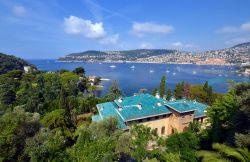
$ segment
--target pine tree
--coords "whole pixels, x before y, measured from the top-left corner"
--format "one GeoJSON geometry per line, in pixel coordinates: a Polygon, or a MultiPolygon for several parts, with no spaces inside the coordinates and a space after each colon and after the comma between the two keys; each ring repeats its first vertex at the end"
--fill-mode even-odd
{"type": "Polygon", "coordinates": [[[85,74],[85,69],[82,67],[78,67],[76,68],[72,71],[78,75],[84,76],[85,74]]]}
{"type": "Polygon", "coordinates": [[[183,97],[184,93],[184,82],[180,82],[179,84],[178,82],[174,91],[174,94],[177,99],[179,99],[183,97]]]}
{"type": "Polygon", "coordinates": [[[118,84],[116,80],[115,79],[112,83],[112,86],[111,84],[110,89],[108,94],[108,98],[112,100],[116,99],[117,98],[120,96],[122,96],[122,91],[120,89],[118,84]]]}

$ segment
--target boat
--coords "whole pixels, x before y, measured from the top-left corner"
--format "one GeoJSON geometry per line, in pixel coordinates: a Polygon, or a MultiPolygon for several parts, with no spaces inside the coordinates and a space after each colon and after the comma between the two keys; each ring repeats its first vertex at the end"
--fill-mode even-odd
{"type": "Polygon", "coordinates": [[[154,73],[154,70],[150,70],[149,73],[154,73]]]}
{"type": "Polygon", "coordinates": [[[167,70],[166,69],[166,73],[169,73],[171,71],[167,70]]]}
{"type": "Polygon", "coordinates": [[[111,68],[115,68],[117,66],[113,65],[108,66],[111,68]]]}
{"type": "Polygon", "coordinates": [[[110,79],[106,78],[102,78],[99,80],[104,81],[110,81],[110,79]]]}
{"type": "Polygon", "coordinates": [[[135,68],[135,67],[134,65],[129,68],[133,69],[135,68]]]}
{"type": "Polygon", "coordinates": [[[194,74],[196,74],[196,71],[191,72],[194,74]]]}
{"type": "Polygon", "coordinates": [[[176,75],[176,73],[174,72],[171,74],[176,75]]]}
{"type": "Polygon", "coordinates": [[[177,70],[179,73],[181,69],[178,65],[177,70]]]}

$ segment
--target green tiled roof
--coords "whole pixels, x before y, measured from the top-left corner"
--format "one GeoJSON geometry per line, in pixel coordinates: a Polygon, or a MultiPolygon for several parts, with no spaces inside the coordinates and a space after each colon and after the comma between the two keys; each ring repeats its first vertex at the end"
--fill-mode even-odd
{"type": "Polygon", "coordinates": [[[93,121],[97,122],[101,120],[101,117],[98,115],[93,115],[92,117],[92,121],[93,121]]]}
{"type": "Polygon", "coordinates": [[[152,116],[154,116],[162,114],[168,114],[172,112],[167,108],[165,107],[163,102],[159,99],[151,95],[147,94],[140,94],[138,95],[124,98],[121,100],[118,99],[114,101],[118,106],[122,108],[117,108],[118,111],[125,121],[133,120],[135,119],[144,118],[152,116]]]}
{"type": "Polygon", "coordinates": [[[100,119],[104,119],[110,117],[117,117],[118,121],[118,127],[123,128],[121,129],[126,129],[127,126],[126,126],[124,121],[122,120],[121,116],[118,115],[120,114],[118,114],[116,109],[118,108],[116,104],[113,102],[105,102],[107,103],[97,104],[97,108],[99,113],[100,119]]]}
{"type": "Polygon", "coordinates": [[[149,117],[161,115],[166,114],[172,114],[171,109],[173,109],[178,112],[181,113],[187,112],[194,111],[195,118],[200,117],[205,115],[205,110],[206,110],[208,106],[204,104],[194,101],[188,100],[184,100],[168,101],[161,98],[156,98],[156,97],[149,94],[139,94],[139,95],[123,98],[114,100],[114,102],[108,102],[100,104],[97,104],[97,108],[99,113],[100,114],[92,116],[92,121],[96,121],[97,122],[101,120],[112,116],[113,117],[117,117],[118,121],[118,127],[125,129],[127,128],[125,122],[149,117]]]}
{"type": "Polygon", "coordinates": [[[196,101],[188,100],[186,100],[182,99],[184,100],[168,101],[165,104],[165,105],[172,109],[176,110],[177,112],[182,113],[187,112],[194,111],[195,117],[204,116],[205,114],[205,112],[204,112],[207,108],[208,106],[204,104],[200,103],[196,101]]]}
{"type": "Polygon", "coordinates": [[[208,107],[209,106],[198,102],[197,103],[196,102],[197,106],[194,113],[196,119],[198,117],[206,116],[206,110],[208,107]]]}

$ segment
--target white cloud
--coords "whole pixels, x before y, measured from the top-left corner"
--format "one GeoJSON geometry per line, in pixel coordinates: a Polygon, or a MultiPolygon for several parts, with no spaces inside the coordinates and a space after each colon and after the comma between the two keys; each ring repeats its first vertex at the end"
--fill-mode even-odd
{"type": "Polygon", "coordinates": [[[81,34],[85,36],[86,38],[90,38],[95,39],[104,38],[106,35],[106,33],[103,26],[103,22],[93,23],[89,20],[87,20],[74,16],[70,16],[69,18],[65,18],[64,21],[65,32],[69,34],[77,34],[75,35],[81,34]]]}
{"type": "Polygon", "coordinates": [[[116,44],[117,44],[117,43],[119,39],[119,34],[115,34],[115,35],[108,36],[100,40],[100,43],[105,45],[116,44]]]}
{"type": "Polygon", "coordinates": [[[95,23],[90,20],[86,20],[75,16],[71,16],[69,17],[64,19],[64,28],[66,33],[68,34],[79,35],[83,35],[84,37],[92,39],[97,40],[102,44],[106,44],[104,45],[111,44],[115,44],[117,43],[119,39],[119,35],[117,34],[112,35],[108,35],[104,28],[103,23],[101,22],[97,22],[95,23]]]}
{"type": "Polygon", "coordinates": [[[173,47],[178,47],[176,48],[183,47],[183,44],[180,42],[175,42],[171,44],[173,47]]]}
{"type": "Polygon", "coordinates": [[[225,41],[225,44],[231,45],[235,45],[241,43],[247,42],[250,41],[250,38],[233,38],[233,39],[225,41]]]}
{"type": "Polygon", "coordinates": [[[14,6],[12,9],[12,12],[17,16],[25,16],[27,12],[25,8],[22,6],[20,5],[16,5],[18,6],[14,6]]]}
{"type": "Polygon", "coordinates": [[[166,34],[171,32],[174,31],[174,27],[170,25],[163,24],[159,24],[148,22],[138,23],[140,22],[134,22],[132,26],[132,28],[131,33],[137,36],[142,36],[146,33],[162,34],[166,34]]]}
{"type": "Polygon", "coordinates": [[[185,44],[185,46],[183,47],[190,48],[194,48],[199,47],[199,45],[193,44],[185,44]]]}
{"type": "Polygon", "coordinates": [[[178,48],[194,48],[199,47],[199,45],[191,44],[185,44],[179,41],[173,43],[172,42],[171,47],[178,48]]]}
{"type": "Polygon", "coordinates": [[[241,29],[244,31],[250,31],[250,22],[246,22],[248,23],[245,23],[241,25],[241,29]]]}
{"type": "Polygon", "coordinates": [[[237,27],[231,26],[227,26],[223,28],[218,30],[219,33],[230,33],[241,32],[245,32],[250,31],[250,22],[245,22],[247,23],[244,23],[237,27]]]}
{"type": "Polygon", "coordinates": [[[148,49],[152,48],[152,44],[144,42],[145,43],[140,44],[140,48],[144,49],[148,49]]]}

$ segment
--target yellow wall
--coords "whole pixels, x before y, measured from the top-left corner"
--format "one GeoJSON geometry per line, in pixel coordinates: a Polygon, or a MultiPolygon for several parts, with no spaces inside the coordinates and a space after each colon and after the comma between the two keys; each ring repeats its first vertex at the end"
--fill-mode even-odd
{"type": "Polygon", "coordinates": [[[159,136],[163,136],[168,135],[169,123],[169,118],[167,115],[167,117],[159,119],[153,119],[155,120],[151,119],[150,121],[145,121],[140,124],[142,124],[147,126],[154,130],[156,127],[157,129],[157,133],[159,136]],[[161,134],[161,131],[162,127],[165,127],[165,134],[161,134]]]}
{"type": "Polygon", "coordinates": [[[190,125],[188,124],[194,121],[194,114],[193,112],[189,112],[184,114],[180,114],[177,112],[173,111],[171,115],[167,115],[167,116],[163,118],[163,116],[159,116],[159,120],[154,117],[150,118],[150,121],[147,121],[147,119],[143,119],[139,124],[142,124],[149,127],[153,130],[157,128],[157,134],[160,136],[165,136],[169,135],[173,133],[173,131],[182,132],[190,125]],[[165,133],[163,134],[161,134],[162,127],[165,127],[165,133]]]}

